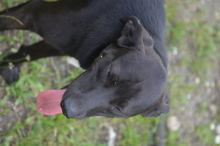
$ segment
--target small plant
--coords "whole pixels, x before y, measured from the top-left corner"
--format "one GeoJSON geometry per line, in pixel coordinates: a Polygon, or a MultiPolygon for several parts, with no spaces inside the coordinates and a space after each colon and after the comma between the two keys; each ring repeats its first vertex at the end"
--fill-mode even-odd
{"type": "Polygon", "coordinates": [[[12,19],[18,22],[19,24],[24,25],[20,20],[12,16],[6,15],[0,15],[0,17],[4,17],[7,18],[12,19]]]}

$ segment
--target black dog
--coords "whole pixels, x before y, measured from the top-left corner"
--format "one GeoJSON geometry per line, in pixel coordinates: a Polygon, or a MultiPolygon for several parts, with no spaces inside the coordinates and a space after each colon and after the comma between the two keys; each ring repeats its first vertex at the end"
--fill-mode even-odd
{"type": "Polygon", "coordinates": [[[61,108],[64,115],[69,118],[81,119],[93,116],[118,117],[130,117],[140,114],[145,117],[153,116],[157,116],[163,113],[168,113],[169,109],[168,100],[168,95],[166,91],[167,77],[167,57],[164,45],[165,16],[164,7],[164,0],[62,0],[54,2],[47,2],[40,0],[31,0],[31,1],[1,12],[0,16],[11,16],[9,17],[0,17],[0,30],[20,29],[33,31],[42,36],[44,40],[30,46],[22,46],[17,53],[6,56],[0,64],[0,73],[9,85],[18,79],[19,65],[27,60],[28,55],[31,61],[44,57],[68,55],[76,58],[80,64],[86,71],[63,90],[50,90],[42,92],[38,98],[39,106],[38,110],[46,114],[52,114],[61,112],[61,108]],[[17,59],[17,63],[12,61],[17,59]]]}

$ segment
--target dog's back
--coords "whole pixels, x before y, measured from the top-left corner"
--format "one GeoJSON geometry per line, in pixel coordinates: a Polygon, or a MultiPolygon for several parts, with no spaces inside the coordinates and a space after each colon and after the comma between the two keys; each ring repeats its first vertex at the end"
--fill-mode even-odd
{"type": "Polygon", "coordinates": [[[32,23],[29,28],[42,36],[48,44],[62,51],[66,54],[73,56],[79,60],[81,67],[85,69],[88,68],[101,51],[110,44],[116,41],[124,25],[118,20],[128,16],[136,16],[140,19],[141,23],[148,31],[155,41],[154,48],[162,58],[165,67],[167,63],[166,53],[163,42],[165,26],[164,0],[88,0],[60,1],[53,3],[49,3],[38,0],[32,0],[30,6],[33,7],[31,12],[27,15],[31,15],[32,23]]]}

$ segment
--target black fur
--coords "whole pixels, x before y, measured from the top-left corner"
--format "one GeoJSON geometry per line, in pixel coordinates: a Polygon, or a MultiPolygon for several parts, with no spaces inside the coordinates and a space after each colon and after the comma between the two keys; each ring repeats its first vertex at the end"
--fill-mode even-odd
{"type": "Polygon", "coordinates": [[[20,29],[33,31],[42,36],[44,40],[30,46],[22,46],[17,53],[6,56],[0,65],[6,68],[0,69],[0,73],[9,85],[18,79],[19,65],[26,60],[26,56],[29,55],[32,61],[43,57],[69,55],[74,57],[79,60],[81,67],[88,70],[71,83],[68,87],[62,102],[63,113],[70,118],[85,118],[91,116],[100,115],[108,117],[128,117],[140,114],[144,116],[157,116],[162,113],[169,112],[168,99],[166,92],[167,60],[166,50],[164,44],[165,19],[164,4],[164,0],[62,0],[55,2],[47,2],[39,0],[31,0],[31,1],[1,12],[0,15],[9,15],[17,18],[24,24],[22,25],[12,19],[0,17],[0,30],[20,29]],[[7,66],[11,61],[17,69],[9,69],[7,66]],[[12,62],[18,58],[20,62],[12,62]],[[100,61],[100,53],[102,62],[100,61]],[[166,96],[167,100],[163,100],[166,96]]]}

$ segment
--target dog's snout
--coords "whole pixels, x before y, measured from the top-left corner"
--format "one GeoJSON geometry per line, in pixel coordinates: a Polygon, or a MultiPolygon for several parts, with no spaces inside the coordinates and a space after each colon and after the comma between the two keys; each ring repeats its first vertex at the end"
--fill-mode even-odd
{"type": "Polygon", "coordinates": [[[61,104],[62,112],[66,117],[66,111],[65,107],[64,100],[62,100],[60,106],[61,104]]]}
{"type": "Polygon", "coordinates": [[[74,112],[70,109],[73,109],[71,108],[72,104],[72,102],[71,98],[65,98],[61,101],[61,105],[60,103],[62,109],[62,113],[68,118],[74,118],[75,116],[74,112]]]}

